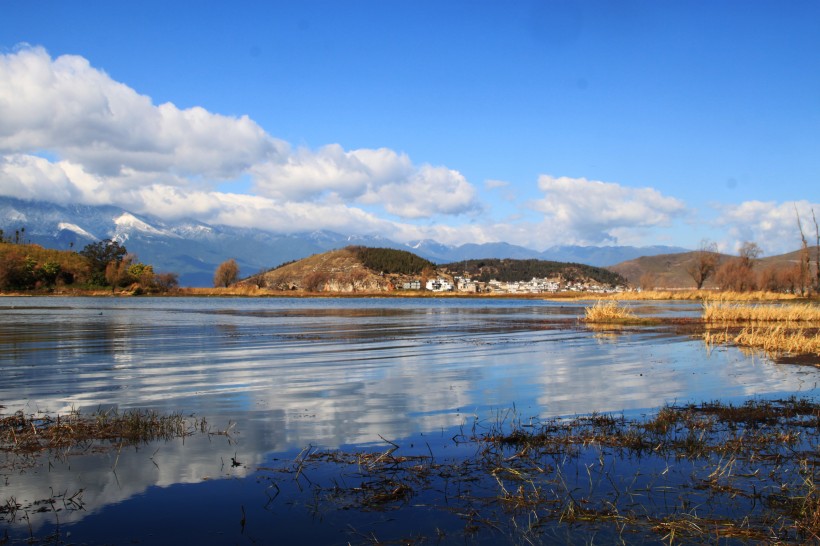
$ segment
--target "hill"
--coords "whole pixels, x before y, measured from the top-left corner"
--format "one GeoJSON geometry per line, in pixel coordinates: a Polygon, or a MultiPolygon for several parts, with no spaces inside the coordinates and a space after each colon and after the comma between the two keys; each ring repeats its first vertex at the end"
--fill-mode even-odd
{"type": "Polygon", "coordinates": [[[87,260],[76,252],[47,249],[35,244],[20,244],[4,242],[0,242],[0,290],[24,290],[87,282],[90,278],[91,269],[87,260]]]}
{"type": "Polygon", "coordinates": [[[337,292],[380,292],[393,290],[406,280],[435,275],[435,264],[406,251],[387,248],[373,248],[358,246],[350,246],[345,248],[316,255],[286,264],[243,280],[239,284],[250,284],[275,290],[295,290],[337,292]]]}
{"type": "MultiPolygon", "coordinates": [[[[694,289],[696,285],[688,270],[694,263],[698,253],[695,251],[689,252],[651,256],[646,256],[622,262],[607,268],[626,278],[630,285],[657,288],[686,289],[694,289]]],[[[778,272],[793,268],[799,264],[799,250],[790,253],[761,258],[755,261],[754,270],[758,275],[766,270],[778,272]]],[[[716,253],[717,267],[737,256],[716,253]]],[[[718,288],[713,275],[705,282],[703,287],[709,289],[718,288]]],[[[814,264],[817,248],[809,247],[812,264],[814,264]]]]}
{"type": "Polygon", "coordinates": [[[528,281],[534,278],[545,278],[574,283],[595,283],[614,286],[627,283],[625,279],[617,273],[603,268],[576,263],[570,263],[532,259],[491,259],[468,260],[442,265],[442,269],[453,275],[470,277],[481,282],[488,282],[493,279],[504,282],[511,282],[528,281]]]}

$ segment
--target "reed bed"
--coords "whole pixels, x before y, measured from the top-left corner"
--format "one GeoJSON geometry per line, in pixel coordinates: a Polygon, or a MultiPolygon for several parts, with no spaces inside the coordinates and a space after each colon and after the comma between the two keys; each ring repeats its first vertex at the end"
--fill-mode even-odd
{"type": "Polygon", "coordinates": [[[785,322],[816,323],[820,326],[820,306],[809,304],[753,305],[731,304],[719,302],[703,302],[703,318],[707,323],[740,321],[747,322],[785,322]]]}
{"type": "Polygon", "coordinates": [[[808,304],[751,305],[704,302],[703,311],[703,319],[707,326],[703,336],[707,345],[731,343],[743,347],[748,347],[761,350],[768,354],[776,357],[784,354],[793,355],[820,355],[820,306],[808,304]],[[738,325],[743,325],[741,330],[738,325]]]}
{"type": "Polygon", "coordinates": [[[742,292],[710,290],[648,290],[617,293],[607,296],[607,299],[622,300],[672,300],[738,302],[783,301],[788,301],[798,299],[797,295],[777,292],[761,291],[742,292]]]}
{"type": "MultiPolygon", "coordinates": [[[[571,536],[572,542],[619,543],[742,543],[803,544],[820,542],[820,490],[817,486],[820,406],[811,400],[794,398],[781,401],[752,401],[739,406],[716,403],[663,407],[654,415],[639,420],[604,413],[566,419],[519,419],[510,412],[489,423],[477,420],[471,430],[464,430],[452,440],[474,454],[452,460],[421,452],[399,455],[401,448],[393,442],[388,450],[354,453],[305,449],[296,459],[277,467],[259,469],[263,480],[270,481],[271,501],[291,483],[292,490],[309,491],[305,507],[313,513],[327,514],[333,511],[390,512],[389,519],[416,529],[412,537],[366,535],[374,543],[415,543],[444,538],[441,527],[425,530],[426,516],[418,519],[419,510],[443,513],[433,521],[460,521],[463,536],[453,537],[455,526],[447,525],[447,541],[480,539],[516,543],[543,543],[571,536]]],[[[289,497],[284,501],[290,509],[300,504],[289,497]]]]}
{"type": "Polygon", "coordinates": [[[810,331],[801,328],[791,329],[781,325],[770,325],[757,327],[746,327],[731,340],[737,345],[761,349],[768,354],[777,355],[784,353],[792,355],[809,354],[820,355],[820,336],[817,329],[810,331]]]}

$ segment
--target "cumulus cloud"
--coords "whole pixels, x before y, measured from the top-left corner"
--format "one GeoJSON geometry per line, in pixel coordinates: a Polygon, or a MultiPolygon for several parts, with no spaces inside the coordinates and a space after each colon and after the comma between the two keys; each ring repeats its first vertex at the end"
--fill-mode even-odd
{"type": "Polygon", "coordinates": [[[365,204],[379,204],[388,212],[403,218],[425,218],[440,214],[460,214],[477,208],[474,188],[458,171],[427,165],[415,166],[406,155],[384,148],[346,151],[336,144],[324,147],[314,152],[302,149],[291,155],[284,162],[269,162],[255,166],[251,171],[255,177],[255,189],[261,194],[274,198],[291,201],[334,200],[356,201],[365,204]]]}
{"type": "Polygon", "coordinates": [[[810,242],[814,233],[814,226],[812,218],[812,208],[816,215],[820,215],[820,204],[802,201],[778,203],[771,201],[748,201],[735,205],[716,206],[722,214],[717,223],[727,231],[731,239],[726,246],[728,251],[735,249],[744,241],[753,241],[759,243],[766,254],[771,255],[790,252],[800,248],[801,242],[797,219],[799,214],[806,237],[810,242]]]}
{"type": "Polygon", "coordinates": [[[336,228],[356,232],[404,229],[401,224],[381,219],[365,209],[407,220],[465,213],[478,208],[474,187],[458,172],[444,167],[414,164],[407,155],[384,148],[347,151],[335,143],[315,150],[291,148],[287,143],[271,136],[247,116],[233,117],[212,113],[198,107],[181,109],[170,103],[155,105],[150,98],[113,79],[80,56],[64,55],[53,59],[44,48],[24,46],[0,59],[0,194],[29,199],[45,199],[62,203],[113,204],[138,212],[148,212],[165,217],[178,217],[188,213],[202,220],[282,230],[336,228]],[[216,184],[250,175],[256,196],[214,192],[216,184]]]}
{"type": "Polygon", "coordinates": [[[15,153],[48,150],[71,162],[82,164],[86,171],[109,176],[120,174],[125,169],[144,172],[159,172],[224,179],[237,176],[254,164],[282,154],[287,146],[268,135],[246,116],[235,118],[210,113],[201,108],[180,109],[172,104],[153,105],[151,99],[112,79],[105,73],[90,66],[86,59],[71,54],[52,59],[43,48],[24,48],[14,54],[0,55],[0,151],[15,153]]]}
{"type": "Polygon", "coordinates": [[[544,229],[551,230],[565,241],[577,244],[597,244],[618,242],[618,236],[670,225],[674,219],[685,214],[687,208],[681,200],[663,195],[654,188],[632,188],[613,183],[589,180],[582,178],[558,177],[543,175],[538,179],[538,188],[544,192],[543,198],[532,203],[534,209],[545,214],[544,229]]]}

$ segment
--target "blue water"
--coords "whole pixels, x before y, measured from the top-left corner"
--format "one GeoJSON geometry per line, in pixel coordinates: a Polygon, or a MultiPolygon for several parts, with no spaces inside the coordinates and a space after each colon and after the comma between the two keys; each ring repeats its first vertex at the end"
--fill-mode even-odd
{"type": "MultiPolygon", "coordinates": [[[[577,322],[588,302],[548,302],[508,299],[455,299],[51,298],[1,298],[0,311],[0,412],[55,413],[104,407],[152,409],[206,418],[213,431],[230,431],[229,435],[202,436],[104,455],[71,454],[36,463],[24,474],[0,464],[0,504],[10,497],[31,502],[50,496],[50,491],[82,491],[83,509],[30,513],[26,520],[0,522],[21,537],[49,533],[57,522],[89,542],[105,542],[104,521],[117,522],[116,514],[142,513],[143,523],[126,536],[149,543],[162,542],[163,504],[174,498],[179,527],[193,533],[199,521],[239,520],[238,505],[250,511],[251,499],[260,496],[257,469],[275,458],[292,458],[307,446],[325,449],[379,448],[391,439],[455,453],[451,431],[481,419],[493,419],[512,408],[521,416],[573,415],[594,412],[649,412],[665,403],[712,400],[740,400],[755,396],[816,395],[818,371],[814,368],[780,364],[730,348],[707,349],[701,341],[664,327],[614,331],[590,329],[577,322]],[[203,500],[214,495],[230,503],[231,509],[203,500]],[[231,457],[243,463],[231,467],[231,457]]],[[[683,303],[634,304],[639,315],[696,317],[701,306],[683,303]]],[[[225,541],[236,542],[241,528],[235,523],[225,541]]],[[[180,538],[171,532],[168,543],[180,538]]]]}

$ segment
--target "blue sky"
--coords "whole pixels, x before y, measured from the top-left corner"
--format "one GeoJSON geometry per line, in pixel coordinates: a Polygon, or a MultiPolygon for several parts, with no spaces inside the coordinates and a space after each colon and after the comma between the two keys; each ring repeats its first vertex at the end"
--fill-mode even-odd
{"type": "Polygon", "coordinates": [[[820,3],[795,1],[405,2],[382,1],[288,2],[87,2],[3,0],[0,21],[0,195],[121,206],[137,212],[283,231],[330,229],[346,233],[379,234],[403,242],[429,238],[449,243],[505,241],[541,250],[557,244],[668,244],[694,248],[706,237],[731,253],[742,240],[755,240],[769,255],[798,248],[795,209],[810,220],[812,207],[820,215],[820,3]]]}

